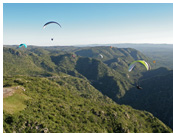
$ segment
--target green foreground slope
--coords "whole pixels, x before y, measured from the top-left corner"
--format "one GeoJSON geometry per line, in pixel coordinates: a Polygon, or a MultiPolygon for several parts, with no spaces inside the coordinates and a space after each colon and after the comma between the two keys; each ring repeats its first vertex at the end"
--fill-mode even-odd
{"type": "Polygon", "coordinates": [[[65,77],[43,78],[36,77],[18,76],[11,77],[4,77],[4,86],[8,83],[8,87],[11,86],[23,86],[26,91],[23,91],[23,94],[31,98],[25,100],[26,107],[24,110],[10,114],[4,111],[4,129],[6,132],[10,132],[14,131],[19,132],[64,132],[118,132],[122,132],[126,133],[131,132],[145,132],[149,133],[156,132],[162,132],[169,133],[173,131],[165,125],[151,114],[147,112],[135,110],[128,106],[123,105],[119,105],[114,102],[107,97],[103,96],[100,92],[90,85],[88,81],[78,78],[70,77],[65,77]]]}

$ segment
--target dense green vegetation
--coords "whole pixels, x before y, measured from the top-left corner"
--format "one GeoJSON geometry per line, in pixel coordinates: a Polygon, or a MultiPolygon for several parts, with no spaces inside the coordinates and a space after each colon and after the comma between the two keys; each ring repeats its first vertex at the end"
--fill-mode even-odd
{"type": "MultiPolygon", "coordinates": [[[[123,96],[130,85],[128,82],[127,76],[125,72],[123,72],[123,74],[116,70],[109,67],[104,63],[100,60],[86,57],[82,57],[78,56],[75,58],[72,57],[72,53],[68,53],[60,51],[53,52],[49,52],[40,48],[32,50],[33,49],[26,51],[24,54],[24,51],[18,51],[14,49],[9,48],[4,48],[4,75],[19,75],[44,76],[53,76],[62,72],[76,77],[80,77],[81,78],[90,80],[91,84],[96,88],[102,92],[110,97],[114,97],[115,99],[123,96]],[[21,53],[21,55],[20,56],[15,54],[15,52],[17,52],[21,53]],[[115,92],[111,93],[110,89],[111,91],[112,88],[115,92]],[[27,65],[31,64],[31,67],[27,66],[27,65]],[[30,51],[34,51],[36,53],[34,53],[30,51]],[[15,60],[12,63],[11,60],[15,60]]],[[[127,63],[124,67],[124,69],[127,69],[127,63]]],[[[133,80],[130,81],[133,82],[133,80]]]]}
{"type": "MultiPolygon", "coordinates": [[[[153,61],[134,49],[128,48],[92,47],[94,48],[64,47],[29,47],[26,49],[15,49],[15,46],[14,46],[9,48],[4,47],[3,60],[4,87],[14,88],[17,86],[24,87],[26,91],[21,89],[15,90],[13,95],[4,98],[4,128],[6,131],[31,132],[45,131],[54,132],[56,129],[65,132],[89,132],[93,131],[98,132],[170,132],[172,131],[156,118],[149,113],[135,110],[128,106],[121,106],[114,103],[128,104],[136,108],[149,111],[148,100],[146,100],[146,105],[140,107],[136,105],[142,104],[140,98],[145,99],[145,95],[152,97],[155,104],[159,101],[153,98],[156,90],[146,85],[151,85],[150,78],[158,76],[160,81],[164,78],[163,74],[169,74],[169,71],[164,69],[157,69],[154,71],[146,72],[146,70],[138,64],[132,73],[127,72],[128,65],[133,61],[139,59],[144,59],[151,63],[153,61]],[[134,85],[140,78],[141,84],[145,83],[145,88],[150,88],[148,92],[139,94],[139,90],[134,89],[134,85]],[[104,57],[102,60],[99,56],[98,56],[100,52],[104,57]],[[76,54],[76,57],[71,56],[76,54]],[[151,92],[153,92],[149,95],[146,95],[151,92]]],[[[166,118],[170,117],[171,119],[162,119],[164,112],[156,109],[154,115],[164,121],[167,125],[171,126],[172,121],[172,113],[167,113],[166,118]]],[[[170,85],[165,93],[172,93],[170,84],[168,83],[170,85]]],[[[169,103],[172,103],[171,95],[167,95],[170,99],[169,103]]],[[[170,108],[166,108],[171,112],[172,105],[170,104],[170,108]]],[[[162,85],[163,81],[159,83],[162,85]]]]}
{"type": "MultiPolygon", "coordinates": [[[[31,48],[27,50],[23,51],[19,51],[11,48],[4,48],[4,75],[17,75],[15,74],[38,76],[38,75],[43,76],[52,76],[58,74],[62,72],[77,77],[88,79],[94,87],[115,100],[116,99],[122,97],[125,93],[131,86],[130,83],[134,83],[136,79],[130,78],[129,77],[139,77],[142,75],[139,73],[128,73],[127,69],[129,64],[133,61],[139,59],[148,59],[144,55],[133,49],[121,49],[106,47],[86,48],[76,49],[75,55],[79,55],[79,53],[87,54],[88,51],[93,54],[88,54],[89,57],[91,56],[92,58],[85,57],[77,56],[74,58],[71,56],[75,53],[69,53],[57,50],[55,47],[53,51],[50,46],[49,50],[48,48],[43,49],[41,48],[31,48]],[[98,56],[101,51],[105,59],[104,64],[98,56]],[[22,53],[19,55],[14,53],[17,52],[22,53]],[[31,64],[31,67],[27,66],[27,64],[31,64]],[[95,57],[91,55],[97,55],[95,57]],[[12,63],[11,60],[15,60],[12,63]]],[[[142,72],[146,69],[137,64],[137,69],[142,72]]]]}
{"type": "MultiPolygon", "coordinates": [[[[170,69],[173,69],[173,57],[172,59],[173,54],[172,53],[173,49],[173,45],[167,44],[141,44],[123,43],[121,44],[108,44],[108,45],[106,48],[105,46],[100,44],[96,45],[92,44],[85,47],[82,46],[80,47],[65,46],[43,47],[45,49],[49,51],[57,50],[71,52],[75,52],[80,53],[78,54],[82,56],[93,57],[91,58],[95,57],[98,58],[100,57],[96,54],[100,51],[98,50],[98,45],[100,47],[108,49],[109,49],[111,45],[115,50],[117,46],[117,48],[128,49],[130,48],[132,51],[132,48],[138,50],[138,52],[137,54],[143,58],[141,59],[145,59],[146,60],[146,58],[147,57],[141,56],[141,51],[144,55],[150,58],[149,60],[153,67],[152,67],[153,69],[161,67],[166,67],[170,69]],[[156,64],[151,63],[153,62],[151,61],[156,60],[156,64]],[[85,51],[85,53],[82,53],[82,51],[85,51]],[[93,46],[97,46],[97,47],[94,48],[93,46]],[[90,49],[94,49],[94,51],[92,50],[90,49]],[[88,48],[88,53],[87,51],[88,48]]],[[[112,56],[111,54],[116,54],[111,52],[114,50],[109,50],[110,54],[108,52],[103,52],[103,49],[101,50],[101,54],[106,54],[104,55],[106,58],[112,56]]],[[[35,46],[29,46],[29,49],[33,49],[38,48],[35,46]]],[[[19,46],[8,46],[8,44],[6,47],[16,48],[19,46]]],[[[118,57],[120,57],[119,55],[118,57]]],[[[105,59],[104,60],[105,62],[105,59]]]]}
{"type": "Polygon", "coordinates": [[[59,132],[126,132],[168,132],[168,133],[172,131],[160,121],[151,114],[147,112],[135,110],[128,106],[122,105],[118,105],[107,97],[104,96],[95,89],[86,81],[78,78],[74,78],[70,76],[62,79],[58,77],[48,79],[48,78],[31,77],[23,76],[17,76],[9,77],[5,76],[4,79],[4,85],[7,86],[6,84],[16,86],[22,85],[26,90],[22,93],[27,96],[31,98],[26,100],[25,101],[26,108],[22,111],[12,113],[14,114],[9,114],[4,110],[4,129],[6,132],[10,132],[14,131],[19,132],[59,132]]]}

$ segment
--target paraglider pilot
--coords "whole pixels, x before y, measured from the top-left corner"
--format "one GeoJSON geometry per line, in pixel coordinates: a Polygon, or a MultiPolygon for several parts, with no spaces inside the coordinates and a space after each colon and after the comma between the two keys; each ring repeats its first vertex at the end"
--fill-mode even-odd
{"type": "Polygon", "coordinates": [[[140,89],[144,89],[138,85],[137,84],[136,88],[142,90],[140,89]]]}

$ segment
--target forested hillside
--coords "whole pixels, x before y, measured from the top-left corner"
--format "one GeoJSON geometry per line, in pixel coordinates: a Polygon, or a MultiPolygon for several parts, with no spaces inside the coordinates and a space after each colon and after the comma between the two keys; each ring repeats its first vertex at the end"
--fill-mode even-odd
{"type": "MultiPolygon", "coordinates": [[[[151,114],[145,111],[137,111],[126,105],[119,105],[116,103],[124,104],[128,104],[135,108],[143,110],[151,111],[152,113],[171,127],[172,122],[171,105],[172,101],[171,96],[166,94],[172,93],[171,84],[163,80],[164,76],[171,75],[169,70],[163,68],[163,70],[153,70],[146,72],[145,68],[138,64],[130,74],[128,71],[128,67],[131,62],[135,60],[142,59],[147,61],[152,65],[152,60],[147,57],[138,51],[130,48],[100,47],[87,48],[73,47],[29,47],[26,49],[18,49],[14,47],[4,47],[3,56],[4,91],[7,93],[4,98],[4,130],[9,132],[13,131],[22,132],[39,132],[44,131],[53,132],[57,129],[61,131],[70,132],[90,132],[92,131],[99,132],[172,132],[173,131],[151,114]],[[149,100],[151,100],[162,108],[161,104],[157,104],[158,98],[154,99],[157,90],[164,89],[159,87],[165,83],[169,84],[167,89],[163,95],[168,95],[163,99],[169,99],[166,116],[163,111],[157,110],[157,106],[155,109],[151,109],[149,100]],[[138,80],[144,89],[138,91],[135,87],[138,80]],[[161,79],[160,85],[157,86],[157,89],[153,89],[152,84],[156,87],[155,83],[161,79]],[[149,97],[144,104],[142,102],[147,95],[149,97]],[[98,55],[101,53],[103,58],[98,55]],[[142,104],[144,106],[138,106],[142,104]]],[[[162,98],[162,92],[156,95],[162,98]]],[[[163,104],[163,108],[167,105],[163,104]]],[[[169,77],[170,81],[173,78],[169,77]]]]}
{"type": "Polygon", "coordinates": [[[149,76],[150,73],[146,73],[144,77],[140,80],[140,84],[143,88],[143,90],[141,91],[136,90],[135,88],[130,90],[126,94],[120,101],[120,103],[126,104],[138,109],[144,110],[144,109],[150,112],[155,116],[157,116],[161,120],[166,123],[172,128],[173,128],[173,83],[173,71],[170,71],[163,68],[160,68],[158,71],[157,69],[151,73],[153,75],[149,76]]]}
{"type": "Polygon", "coordinates": [[[10,77],[6,76],[8,77],[4,77],[4,86],[9,87],[13,87],[18,86],[13,95],[6,98],[4,98],[4,129],[6,132],[10,132],[14,131],[19,132],[81,132],[126,132],[124,133],[133,132],[173,132],[159,120],[151,114],[147,112],[135,110],[128,106],[122,105],[118,105],[109,98],[104,96],[86,81],[78,78],[61,76],[49,79],[49,78],[30,77],[24,76],[16,76],[10,77]],[[14,104],[20,108],[22,104],[25,107],[17,110],[11,107],[15,105],[14,104]],[[19,87],[22,87],[26,90],[24,91],[19,87]]]}

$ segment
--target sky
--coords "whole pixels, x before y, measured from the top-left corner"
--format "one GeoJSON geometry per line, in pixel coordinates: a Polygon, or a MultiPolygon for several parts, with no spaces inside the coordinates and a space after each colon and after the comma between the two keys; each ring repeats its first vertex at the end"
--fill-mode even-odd
{"type": "MultiPolygon", "coordinates": [[[[0,0],[0,30],[1,28],[0,37],[0,45],[1,43],[0,52],[0,58],[1,62],[0,69],[1,75],[3,75],[3,45],[18,45],[21,43],[25,43],[28,45],[48,46],[52,45],[54,46],[58,45],[97,44],[120,43],[164,43],[173,44],[173,5],[172,0],[157,0],[158,4],[153,0],[91,0],[73,0],[72,4],[70,0],[42,0],[43,4],[40,3],[40,0],[0,0]],[[56,25],[50,25],[43,29],[43,25],[49,21],[56,21],[62,25],[62,29],[56,25]],[[55,38],[52,43],[51,38],[55,38]],[[68,4],[61,4],[66,3],[68,4]]],[[[3,99],[1,97],[0,101],[0,114],[1,118],[3,117],[3,99]]],[[[0,129],[3,133],[3,119],[0,120],[0,129]]],[[[0,79],[1,86],[3,86],[3,76],[1,76],[0,79]]],[[[3,93],[1,91],[0,96],[3,97],[3,93]]]]}
{"type": "Polygon", "coordinates": [[[123,43],[164,43],[173,44],[173,38],[172,40],[173,30],[173,3],[160,3],[162,4],[154,3],[88,3],[3,3],[3,45],[11,45],[16,44],[25,43],[29,45],[44,45],[42,46],[51,45],[61,45],[96,44],[123,43]],[[50,21],[55,21],[61,24],[62,28],[55,24],[48,25],[44,30],[43,28],[43,24],[50,21]],[[54,41],[51,41],[51,38],[54,38],[54,41]]]}

